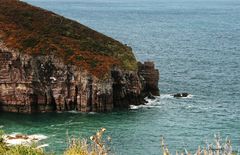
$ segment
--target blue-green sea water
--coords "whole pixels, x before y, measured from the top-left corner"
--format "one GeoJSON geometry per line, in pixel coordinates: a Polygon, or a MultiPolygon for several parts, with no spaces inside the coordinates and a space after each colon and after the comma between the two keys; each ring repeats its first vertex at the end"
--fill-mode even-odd
{"type": "Polygon", "coordinates": [[[180,150],[185,147],[196,150],[199,144],[204,144],[206,140],[211,141],[216,133],[220,133],[223,138],[230,135],[235,151],[240,147],[240,0],[234,0],[24,0],[35,5],[55,12],[78,21],[92,28],[131,46],[138,60],[148,60],[155,61],[156,66],[160,71],[161,78],[159,84],[161,92],[161,96],[147,106],[140,107],[134,110],[128,110],[119,112],[90,114],[73,113],[53,113],[32,115],[0,113],[0,126],[9,133],[14,132],[20,132],[28,134],[43,134],[49,137],[43,142],[49,144],[48,150],[61,152],[66,145],[66,131],[70,135],[89,137],[98,129],[102,127],[108,128],[106,134],[112,137],[112,148],[115,154],[134,155],[156,155],[161,153],[160,144],[160,136],[164,136],[171,151],[180,150]],[[186,92],[193,94],[191,98],[175,99],[168,94],[186,92]]]}

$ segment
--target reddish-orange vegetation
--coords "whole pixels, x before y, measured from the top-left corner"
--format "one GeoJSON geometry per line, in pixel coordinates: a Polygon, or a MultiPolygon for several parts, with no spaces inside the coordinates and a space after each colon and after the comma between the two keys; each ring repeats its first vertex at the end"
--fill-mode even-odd
{"type": "Polygon", "coordinates": [[[17,0],[0,0],[0,38],[8,47],[19,50],[19,51],[33,55],[46,55],[53,54],[63,59],[66,64],[71,63],[81,66],[84,69],[86,69],[96,76],[100,77],[109,72],[110,68],[114,65],[118,65],[124,69],[131,70],[135,70],[137,66],[135,58],[130,48],[113,39],[91,29],[72,20],[67,19],[52,12],[38,8],[17,0]]]}

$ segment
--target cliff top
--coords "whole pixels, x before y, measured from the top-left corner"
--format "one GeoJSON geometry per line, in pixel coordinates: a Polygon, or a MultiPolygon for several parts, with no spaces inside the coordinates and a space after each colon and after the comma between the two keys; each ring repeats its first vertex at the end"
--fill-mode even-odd
{"type": "Polygon", "coordinates": [[[33,55],[55,55],[63,59],[66,64],[72,64],[80,66],[89,71],[96,76],[100,77],[109,72],[110,68],[114,65],[117,65],[126,70],[135,70],[137,67],[137,62],[130,48],[115,40],[91,29],[77,22],[63,17],[54,13],[28,4],[17,0],[0,0],[0,40],[2,40],[7,47],[26,53],[33,55]]]}

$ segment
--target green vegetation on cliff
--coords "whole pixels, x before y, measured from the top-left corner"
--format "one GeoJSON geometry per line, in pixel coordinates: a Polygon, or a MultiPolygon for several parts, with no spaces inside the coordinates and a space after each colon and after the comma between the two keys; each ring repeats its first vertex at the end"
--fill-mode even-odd
{"type": "Polygon", "coordinates": [[[10,48],[16,49],[22,52],[34,55],[47,55],[52,54],[61,57],[66,64],[71,63],[82,67],[97,76],[101,76],[109,71],[109,70],[113,65],[117,65],[122,68],[128,70],[136,70],[137,66],[136,60],[131,50],[131,48],[113,39],[91,29],[72,20],[65,18],[54,13],[28,4],[17,0],[0,0],[0,39],[10,48]]]}

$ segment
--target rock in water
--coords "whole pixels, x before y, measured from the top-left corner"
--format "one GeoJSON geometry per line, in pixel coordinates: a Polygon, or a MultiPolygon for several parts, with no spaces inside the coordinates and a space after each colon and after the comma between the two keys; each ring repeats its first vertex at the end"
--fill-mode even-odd
{"type": "Polygon", "coordinates": [[[144,88],[144,92],[148,93],[147,96],[150,92],[153,95],[158,96],[160,95],[158,86],[159,76],[159,71],[157,68],[156,70],[154,64],[155,63],[147,61],[149,62],[144,62],[144,64],[143,65],[140,61],[138,64],[138,70],[141,80],[142,78],[144,88]]]}
{"type": "Polygon", "coordinates": [[[178,94],[174,94],[172,95],[176,98],[187,97],[191,94],[187,93],[176,93],[178,94]]]}
{"type": "Polygon", "coordinates": [[[153,62],[137,63],[131,48],[115,40],[76,22],[53,13],[17,0],[1,0],[0,3],[0,111],[31,113],[36,112],[65,111],[73,110],[85,112],[99,112],[110,111],[114,108],[125,108],[132,104],[140,104],[144,103],[144,99],[150,91],[154,95],[159,95],[158,83],[159,77],[159,72],[154,66],[153,62]]]}

